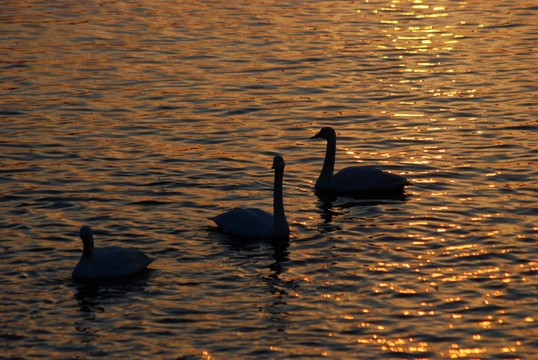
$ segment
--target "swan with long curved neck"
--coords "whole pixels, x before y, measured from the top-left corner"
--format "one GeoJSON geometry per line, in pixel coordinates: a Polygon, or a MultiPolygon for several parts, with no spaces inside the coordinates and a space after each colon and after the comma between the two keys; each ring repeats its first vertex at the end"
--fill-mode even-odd
{"type": "Polygon", "coordinates": [[[335,162],[336,148],[336,135],[334,129],[330,127],[324,127],[315,135],[310,139],[319,138],[324,138],[327,142],[326,153],[322,169],[315,185],[316,190],[350,194],[355,193],[387,193],[402,192],[405,186],[411,184],[403,177],[398,175],[385,172],[369,166],[358,166],[345,168],[333,175],[335,162]]]}
{"type": "Polygon", "coordinates": [[[116,278],[130,276],[138,273],[145,269],[154,259],[149,257],[139,250],[131,248],[123,248],[114,246],[110,247],[96,248],[94,246],[93,232],[90,226],[85,225],[80,228],[80,234],[83,244],[83,253],[78,263],[71,274],[74,280],[95,280],[109,278],[116,278]]]}
{"type": "Polygon", "coordinates": [[[275,169],[274,186],[273,211],[273,215],[256,208],[241,208],[237,207],[217,216],[210,218],[216,223],[218,230],[235,236],[247,238],[259,238],[276,239],[289,237],[289,226],[285,215],[283,201],[283,191],[282,186],[284,169],[285,165],[284,160],[281,156],[274,156],[272,169],[275,169]]]}

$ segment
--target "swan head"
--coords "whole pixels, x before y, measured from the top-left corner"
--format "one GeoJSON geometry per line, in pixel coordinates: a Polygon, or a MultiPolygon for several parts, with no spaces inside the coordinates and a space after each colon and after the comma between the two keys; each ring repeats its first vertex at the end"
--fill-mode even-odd
{"type": "Polygon", "coordinates": [[[276,155],[278,156],[274,156],[273,163],[272,167],[270,168],[277,170],[284,170],[285,164],[284,160],[282,156],[276,155]]]}
{"type": "Polygon", "coordinates": [[[82,239],[83,243],[83,255],[89,258],[93,255],[94,247],[93,232],[90,226],[86,225],[83,225],[80,230],[80,238],[82,239]]]}
{"type": "Polygon", "coordinates": [[[310,138],[310,139],[321,138],[328,140],[328,139],[335,138],[336,136],[334,129],[331,127],[323,127],[318,133],[310,138]]]}

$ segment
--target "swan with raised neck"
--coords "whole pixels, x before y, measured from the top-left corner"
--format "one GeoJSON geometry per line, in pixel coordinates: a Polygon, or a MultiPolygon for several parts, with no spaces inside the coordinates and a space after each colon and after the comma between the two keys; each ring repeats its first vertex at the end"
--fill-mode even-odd
{"type": "Polygon", "coordinates": [[[326,152],[321,172],[316,182],[315,186],[316,190],[323,191],[328,191],[338,193],[365,193],[402,192],[405,186],[411,184],[402,176],[382,171],[373,167],[367,166],[357,166],[345,168],[334,174],[336,151],[336,134],[333,128],[329,127],[323,127],[317,134],[311,137],[311,139],[322,138],[327,141],[326,152]]]}
{"type": "Polygon", "coordinates": [[[72,272],[72,278],[76,280],[95,280],[109,278],[116,278],[134,275],[145,269],[154,259],[146,255],[142,251],[131,248],[125,248],[113,246],[109,247],[95,248],[94,243],[93,231],[90,226],[83,225],[80,230],[80,237],[83,243],[83,249],[82,256],[72,272]]]}
{"type": "Polygon", "coordinates": [[[274,180],[273,201],[273,215],[256,208],[243,208],[237,207],[217,216],[210,218],[216,223],[218,230],[236,236],[246,238],[263,238],[276,239],[289,237],[289,226],[285,214],[283,200],[283,177],[285,165],[284,159],[280,156],[274,156],[272,169],[275,170],[274,180]]]}

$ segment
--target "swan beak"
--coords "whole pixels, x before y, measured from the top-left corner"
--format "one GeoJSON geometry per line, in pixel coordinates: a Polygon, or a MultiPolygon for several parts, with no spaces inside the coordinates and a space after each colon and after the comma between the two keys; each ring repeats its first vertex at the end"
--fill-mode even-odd
{"type": "Polygon", "coordinates": [[[324,128],[322,129],[315,135],[310,138],[310,139],[323,138],[325,137],[322,135],[324,128]]]}

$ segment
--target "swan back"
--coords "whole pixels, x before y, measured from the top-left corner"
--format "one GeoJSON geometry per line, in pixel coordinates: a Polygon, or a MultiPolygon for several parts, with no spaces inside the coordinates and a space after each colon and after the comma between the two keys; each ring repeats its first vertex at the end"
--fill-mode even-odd
{"type": "Polygon", "coordinates": [[[273,222],[273,215],[270,214],[260,209],[254,208],[241,208],[237,207],[226,212],[211,218],[216,224],[218,229],[231,235],[248,238],[267,238],[271,237],[271,233],[273,222]]]}

